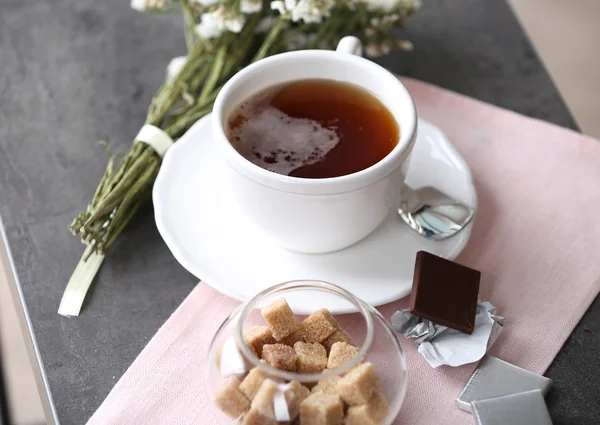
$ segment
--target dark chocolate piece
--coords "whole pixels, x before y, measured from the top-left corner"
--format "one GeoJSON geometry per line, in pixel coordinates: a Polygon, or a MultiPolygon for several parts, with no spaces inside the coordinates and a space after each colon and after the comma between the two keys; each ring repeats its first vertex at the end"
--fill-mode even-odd
{"type": "Polygon", "coordinates": [[[409,308],[411,313],[429,320],[435,323],[469,334],[473,333],[478,299],[479,285],[481,273],[478,271],[442,258],[421,250],[417,254],[409,308]]]}

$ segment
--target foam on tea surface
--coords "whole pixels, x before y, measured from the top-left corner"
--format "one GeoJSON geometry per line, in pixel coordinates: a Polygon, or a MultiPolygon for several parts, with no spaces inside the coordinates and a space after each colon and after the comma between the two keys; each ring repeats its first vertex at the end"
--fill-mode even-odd
{"type": "Polygon", "coordinates": [[[228,139],[238,152],[248,160],[262,168],[280,174],[308,178],[324,178],[341,176],[363,170],[383,159],[396,145],[399,138],[399,129],[394,117],[376,97],[356,86],[331,80],[301,80],[268,88],[252,96],[239,105],[229,117],[227,129],[228,139]]]}
{"type": "Polygon", "coordinates": [[[236,145],[237,150],[246,158],[262,168],[281,174],[288,175],[294,170],[303,166],[315,164],[324,160],[326,156],[339,142],[335,129],[323,127],[319,122],[310,119],[291,117],[275,107],[257,105],[253,102],[243,104],[240,108],[240,112],[243,122],[231,131],[233,140],[238,142],[245,141],[236,145]]]}

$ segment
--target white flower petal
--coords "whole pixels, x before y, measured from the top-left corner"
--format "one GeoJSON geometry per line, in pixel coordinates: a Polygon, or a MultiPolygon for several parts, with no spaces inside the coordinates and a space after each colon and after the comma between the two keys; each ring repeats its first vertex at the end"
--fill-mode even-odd
{"type": "Polygon", "coordinates": [[[240,11],[243,13],[248,14],[252,14],[258,12],[262,9],[262,2],[259,0],[260,1],[252,0],[241,0],[240,7],[240,11]]]}
{"type": "Polygon", "coordinates": [[[299,1],[293,0],[285,0],[285,6],[286,10],[291,10],[295,8],[297,6],[298,2],[299,1]]]}
{"type": "Polygon", "coordinates": [[[224,25],[227,30],[235,33],[239,33],[242,29],[245,23],[245,19],[241,16],[239,17],[232,18],[224,21],[224,25]]]}
{"type": "Polygon", "coordinates": [[[367,56],[374,57],[380,56],[382,52],[379,46],[374,44],[370,44],[365,47],[365,52],[367,56]]]}
{"type": "Polygon", "coordinates": [[[282,1],[278,0],[271,3],[271,8],[278,11],[283,15],[288,15],[294,23],[295,22],[303,21],[306,23],[320,23],[324,17],[329,16],[331,8],[335,5],[335,0],[286,0],[282,1]]]}
{"type": "Polygon", "coordinates": [[[167,67],[167,80],[170,80],[176,76],[181,70],[185,65],[188,59],[184,56],[179,56],[181,57],[176,57],[171,60],[167,67]]]}
{"type": "Polygon", "coordinates": [[[145,11],[147,7],[147,0],[131,0],[130,5],[131,8],[135,10],[141,11],[145,11]]]}
{"type": "Polygon", "coordinates": [[[219,2],[219,0],[191,0],[194,2],[204,6],[209,6],[215,4],[219,2]]]}
{"type": "Polygon", "coordinates": [[[367,0],[367,4],[369,9],[374,10],[390,11],[394,9],[397,4],[397,0],[367,0]]]}
{"type": "Polygon", "coordinates": [[[279,0],[275,0],[277,1],[272,1],[270,5],[271,9],[277,11],[282,15],[286,13],[286,9],[284,4],[283,1],[279,0]]]}
{"type": "Polygon", "coordinates": [[[211,12],[202,14],[201,18],[201,22],[195,27],[195,31],[198,36],[203,39],[209,39],[217,37],[221,35],[225,30],[222,15],[219,11],[214,11],[216,12],[211,12]]]}
{"type": "Polygon", "coordinates": [[[366,0],[367,5],[370,10],[376,10],[388,12],[397,9],[406,9],[411,8],[417,10],[421,5],[421,0],[366,0]]]}

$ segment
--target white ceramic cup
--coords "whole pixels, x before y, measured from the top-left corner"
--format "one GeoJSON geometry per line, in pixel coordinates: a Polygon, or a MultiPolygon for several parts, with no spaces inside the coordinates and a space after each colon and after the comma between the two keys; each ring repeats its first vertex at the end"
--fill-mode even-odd
{"type": "Polygon", "coordinates": [[[277,243],[291,250],[308,253],[323,253],[339,250],[358,242],[376,229],[392,209],[398,207],[411,151],[415,142],[417,129],[417,115],[413,101],[406,89],[396,77],[384,68],[359,56],[362,50],[360,42],[356,37],[346,37],[340,41],[336,51],[308,50],[283,53],[263,59],[243,69],[227,82],[216,99],[212,116],[214,138],[227,165],[225,172],[230,183],[231,194],[245,215],[277,243]],[[314,179],[291,177],[271,172],[252,163],[239,154],[225,136],[228,117],[240,103],[260,91],[274,85],[305,79],[329,79],[353,84],[366,90],[378,98],[394,116],[400,128],[400,138],[395,148],[383,159],[371,167],[352,174],[332,178],[314,179]]]}

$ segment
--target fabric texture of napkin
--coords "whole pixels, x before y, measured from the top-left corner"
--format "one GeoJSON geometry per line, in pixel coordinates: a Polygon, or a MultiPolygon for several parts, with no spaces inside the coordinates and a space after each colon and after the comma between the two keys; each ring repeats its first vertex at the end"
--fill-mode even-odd
{"type": "MultiPolygon", "coordinates": [[[[504,329],[490,354],[534,372],[543,374],[600,289],[600,223],[597,216],[600,209],[600,142],[572,131],[508,111],[412,79],[402,79],[417,104],[419,115],[442,129],[471,167],[479,199],[478,209],[471,241],[456,261],[482,271],[480,298],[492,302],[506,321],[504,329]]],[[[239,304],[200,283],[147,345],[90,420],[88,424],[172,424],[216,425],[210,401],[205,394],[203,379],[207,351],[213,334],[224,319],[239,304]]],[[[407,354],[409,377],[408,392],[399,416],[394,423],[415,425],[472,423],[470,415],[457,407],[454,401],[476,365],[432,369],[418,353],[415,345],[402,337],[407,354]]],[[[407,307],[407,298],[379,308],[388,320],[395,311],[407,307]]]]}

